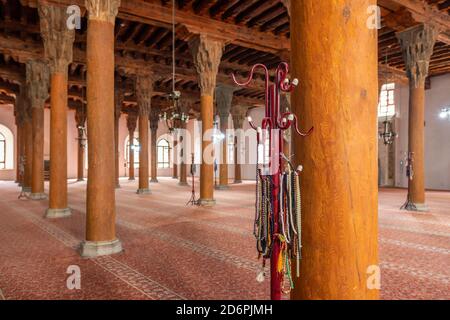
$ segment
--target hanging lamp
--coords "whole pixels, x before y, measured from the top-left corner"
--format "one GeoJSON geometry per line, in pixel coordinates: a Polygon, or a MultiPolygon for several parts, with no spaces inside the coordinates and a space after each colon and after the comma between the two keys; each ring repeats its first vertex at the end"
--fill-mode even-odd
{"type": "Polygon", "coordinates": [[[189,119],[189,115],[181,111],[179,105],[179,101],[181,97],[181,92],[176,90],[175,86],[176,74],[176,58],[175,60],[176,48],[175,46],[176,42],[176,26],[175,13],[176,7],[175,0],[172,0],[172,92],[168,94],[168,98],[171,103],[170,109],[171,111],[169,113],[165,112],[159,115],[161,121],[165,121],[170,133],[174,133],[177,128],[181,127],[181,123],[188,123],[189,119]]]}

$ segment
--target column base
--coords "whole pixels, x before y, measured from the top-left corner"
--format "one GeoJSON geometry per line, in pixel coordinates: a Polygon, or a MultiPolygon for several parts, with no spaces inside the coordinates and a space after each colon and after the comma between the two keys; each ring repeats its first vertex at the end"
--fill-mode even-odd
{"type": "Polygon", "coordinates": [[[150,182],[153,183],[159,183],[158,179],[151,179],[150,182]]]}
{"type": "Polygon", "coordinates": [[[115,188],[118,189],[122,188],[121,187],[120,183],[119,185],[118,183],[115,188]]]}
{"type": "Polygon", "coordinates": [[[240,184],[244,182],[241,180],[236,180],[235,179],[234,184],[240,184]]]}
{"type": "Polygon", "coordinates": [[[84,178],[80,178],[76,180],[78,181],[76,182],[82,182],[86,180],[84,178]]]}
{"type": "Polygon", "coordinates": [[[427,205],[426,204],[422,204],[414,203],[410,201],[408,201],[399,209],[403,210],[417,212],[429,212],[429,209],[427,205]]]}
{"type": "Polygon", "coordinates": [[[82,241],[80,248],[80,256],[87,258],[92,258],[102,256],[115,254],[121,252],[123,249],[120,240],[116,239],[111,241],[82,241]]]}
{"type": "Polygon", "coordinates": [[[22,185],[22,192],[27,193],[31,193],[31,187],[23,187],[22,185]]]}
{"type": "Polygon", "coordinates": [[[137,194],[151,194],[151,193],[150,189],[146,188],[147,189],[139,189],[137,190],[137,194]]]}
{"type": "Polygon", "coordinates": [[[197,202],[198,205],[203,206],[214,206],[216,204],[216,200],[214,199],[199,199],[197,202]]]}
{"type": "Polygon", "coordinates": [[[71,214],[71,208],[59,209],[48,208],[46,211],[45,216],[45,218],[54,219],[58,218],[62,218],[69,217],[71,214]]]}
{"type": "Polygon", "coordinates": [[[172,179],[178,179],[178,177],[173,176],[172,179]]]}
{"type": "Polygon", "coordinates": [[[179,182],[178,185],[181,186],[187,186],[190,185],[186,182],[179,182]]]}
{"type": "Polygon", "coordinates": [[[229,188],[229,186],[227,185],[219,185],[215,186],[215,189],[218,190],[228,190],[229,188]]]}
{"type": "Polygon", "coordinates": [[[44,193],[31,193],[29,197],[32,200],[44,200],[48,198],[46,194],[44,193]]]}
{"type": "Polygon", "coordinates": [[[135,178],[130,178],[127,180],[131,181],[135,181],[135,178]]]}

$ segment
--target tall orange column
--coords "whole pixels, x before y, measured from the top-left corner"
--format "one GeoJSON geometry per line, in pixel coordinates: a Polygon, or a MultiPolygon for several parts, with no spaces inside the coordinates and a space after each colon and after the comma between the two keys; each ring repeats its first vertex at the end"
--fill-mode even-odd
{"type": "Polygon", "coordinates": [[[244,138],[243,130],[243,126],[245,118],[247,111],[247,107],[239,106],[233,106],[231,110],[235,138],[234,159],[234,183],[238,184],[242,183],[242,174],[241,165],[244,160],[243,155],[245,158],[245,151],[243,150],[243,146],[246,142],[241,140],[244,138]]]}
{"type": "Polygon", "coordinates": [[[228,183],[228,136],[227,134],[229,117],[231,109],[231,105],[233,97],[233,94],[236,89],[237,88],[223,85],[219,85],[215,91],[215,95],[217,108],[220,120],[220,130],[224,137],[221,143],[221,156],[219,160],[219,185],[216,186],[216,189],[225,190],[229,188],[228,183]]]}
{"type": "Polygon", "coordinates": [[[68,29],[66,23],[67,17],[65,8],[38,2],[38,8],[40,19],[41,34],[44,43],[45,55],[49,62],[51,76],[50,81],[50,97],[51,105],[50,128],[50,177],[49,200],[49,207],[46,212],[46,218],[56,218],[65,217],[71,214],[68,204],[67,195],[67,123],[68,77],[67,73],[69,64],[72,60],[72,48],[75,34],[73,30],[68,29]]]}
{"type": "Polygon", "coordinates": [[[76,123],[78,132],[78,137],[77,164],[77,181],[84,181],[85,158],[86,140],[85,134],[86,112],[86,107],[83,101],[81,106],[76,109],[75,118],[76,123]]]}
{"type": "Polygon", "coordinates": [[[30,199],[35,200],[42,200],[48,198],[44,192],[44,105],[49,95],[48,93],[49,85],[49,70],[47,64],[43,61],[35,60],[33,61],[28,61],[26,65],[26,75],[30,101],[32,112],[32,166],[31,189],[30,199]]]}
{"type": "Polygon", "coordinates": [[[408,136],[409,140],[408,147],[409,153],[412,153],[413,165],[413,178],[408,180],[408,198],[404,208],[410,211],[429,211],[425,201],[425,155],[424,151],[425,137],[425,81],[428,74],[430,61],[438,33],[435,28],[427,24],[422,24],[401,32],[397,34],[402,48],[408,77],[410,86],[409,109],[409,123],[408,136]]]}
{"type": "Polygon", "coordinates": [[[91,0],[85,2],[88,13],[87,42],[87,129],[89,146],[88,159],[87,201],[86,212],[86,239],[81,246],[81,255],[85,257],[93,257],[113,254],[122,251],[122,246],[120,240],[116,236],[115,177],[114,172],[115,167],[114,160],[114,135],[114,25],[120,1],[108,0],[91,0]]]}
{"type": "Polygon", "coordinates": [[[210,206],[215,204],[213,182],[213,171],[214,155],[212,143],[213,115],[213,97],[216,84],[216,79],[220,62],[223,52],[224,45],[221,41],[213,39],[206,35],[202,34],[193,37],[189,42],[189,47],[192,54],[198,77],[201,97],[200,98],[200,107],[202,126],[202,155],[200,169],[200,198],[197,202],[203,206],[210,206]]]}
{"type": "Polygon", "coordinates": [[[15,109],[14,113],[15,115],[16,133],[17,131],[16,138],[16,178],[15,182],[19,184],[20,186],[21,180],[21,175],[19,167],[20,167],[21,151],[21,137],[22,125],[19,119],[17,104],[17,98],[16,100],[15,105],[15,109]]]}
{"type": "Polygon", "coordinates": [[[121,112],[124,96],[123,85],[122,80],[120,75],[117,75],[115,79],[115,110],[114,114],[115,118],[114,126],[115,154],[115,174],[116,188],[120,188],[120,184],[119,179],[120,175],[119,160],[120,155],[119,144],[119,132],[120,118],[121,112]]]}
{"type": "MultiPolygon", "coordinates": [[[[23,101],[23,96],[22,92],[16,97],[15,106],[15,111],[17,130],[17,161],[16,165],[17,167],[17,178],[18,186],[21,187],[23,186],[24,170],[24,157],[25,153],[24,148],[24,118],[23,111],[24,113],[23,106],[24,102],[23,101]]],[[[21,87],[21,92],[23,89],[21,87]]]]}
{"type": "Polygon", "coordinates": [[[131,181],[135,180],[134,163],[135,163],[134,154],[134,135],[136,127],[137,117],[136,113],[130,111],[128,112],[127,121],[127,126],[129,133],[129,149],[128,151],[129,155],[128,160],[129,158],[129,180],[131,181]]]}
{"type": "Polygon", "coordinates": [[[151,105],[151,100],[153,88],[153,83],[151,75],[143,75],[141,74],[137,76],[136,83],[136,90],[139,112],[139,141],[140,145],[139,164],[139,187],[137,191],[138,194],[147,194],[151,193],[149,187],[149,117],[151,105]]]}
{"type": "Polygon", "coordinates": [[[158,183],[157,174],[157,134],[159,119],[159,114],[158,110],[154,109],[152,109],[150,114],[150,118],[151,140],[151,182],[154,183],[158,183]]]}
{"type": "Polygon", "coordinates": [[[296,278],[296,267],[294,258],[293,276],[296,282],[291,297],[297,299],[378,299],[379,293],[377,280],[379,276],[378,259],[378,241],[377,134],[377,30],[367,28],[366,23],[368,18],[367,7],[376,5],[376,0],[339,0],[329,1],[304,0],[291,2],[291,21],[292,77],[300,79],[300,87],[292,95],[292,110],[299,118],[303,132],[313,125],[315,129],[311,136],[305,138],[294,135],[294,165],[303,165],[304,169],[301,179],[302,203],[302,258],[300,268],[300,277],[296,278]]]}

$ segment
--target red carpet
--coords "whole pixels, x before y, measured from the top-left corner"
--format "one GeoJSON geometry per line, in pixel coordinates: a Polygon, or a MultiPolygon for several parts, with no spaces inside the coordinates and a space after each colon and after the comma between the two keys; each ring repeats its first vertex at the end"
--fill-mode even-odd
{"type": "MultiPolygon", "coordinates": [[[[137,182],[121,181],[122,188],[117,190],[118,227],[117,232],[126,250],[121,254],[95,259],[82,259],[75,250],[84,237],[85,210],[84,199],[85,183],[70,183],[69,188],[69,204],[73,211],[71,218],[59,220],[42,219],[48,201],[17,200],[19,189],[13,182],[0,182],[0,191],[3,196],[0,204],[0,299],[267,299],[269,295],[268,281],[260,285],[255,279],[259,263],[256,259],[255,243],[252,235],[254,191],[253,184],[233,185],[229,191],[216,191],[217,205],[211,209],[184,206],[190,196],[190,187],[178,187],[175,180],[161,178],[159,184],[151,184],[152,195],[139,195],[135,193],[137,182]],[[66,285],[67,269],[72,264],[81,268],[81,290],[69,290],[66,285]]],[[[380,261],[382,269],[382,299],[450,299],[450,193],[432,192],[427,193],[431,213],[423,214],[408,213],[398,210],[406,196],[403,190],[381,190],[380,195],[380,261]]]]}

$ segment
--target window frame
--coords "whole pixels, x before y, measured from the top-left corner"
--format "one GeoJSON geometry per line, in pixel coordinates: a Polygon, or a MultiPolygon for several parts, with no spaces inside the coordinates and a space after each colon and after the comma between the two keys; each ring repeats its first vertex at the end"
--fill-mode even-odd
{"type": "Polygon", "coordinates": [[[157,145],[157,168],[160,169],[168,169],[171,167],[170,164],[170,149],[171,151],[170,143],[167,139],[163,138],[162,138],[158,140],[157,145]],[[162,142],[165,141],[166,145],[163,146],[159,144],[162,142]],[[160,152],[162,152],[162,162],[160,159],[160,152]],[[167,159],[167,161],[164,160],[167,159]]]}

